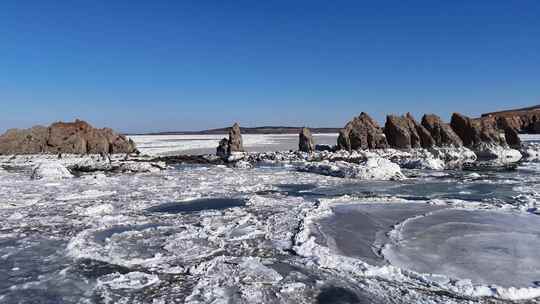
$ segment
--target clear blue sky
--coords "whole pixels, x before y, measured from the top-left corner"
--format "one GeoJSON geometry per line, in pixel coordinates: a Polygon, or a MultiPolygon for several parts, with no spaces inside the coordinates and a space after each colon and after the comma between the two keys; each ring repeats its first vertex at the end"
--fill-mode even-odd
{"type": "Polygon", "coordinates": [[[98,126],[108,126],[126,132],[170,130],[193,130],[226,126],[237,120],[244,126],[273,125],[343,126],[351,117],[364,110],[382,122],[387,113],[411,112],[418,116],[425,112],[437,113],[447,120],[453,110],[476,116],[482,112],[540,103],[540,0],[443,1],[203,1],[74,0],[70,1],[38,0],[2,0],[0,7],[0,131],[13,127],[24,127],[80,117],[98,126]]]}

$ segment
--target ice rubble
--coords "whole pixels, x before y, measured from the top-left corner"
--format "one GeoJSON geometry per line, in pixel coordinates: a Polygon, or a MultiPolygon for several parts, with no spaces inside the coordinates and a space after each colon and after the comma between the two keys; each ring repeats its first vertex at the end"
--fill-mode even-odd
{"type": "Polygon", "coordinates": [[[273,164],[283,164],[302,165],[306,162],[336,162],[341,161],[353,163],[362,163],[374,158],[383,158],[399,165],[400,167],[410,169],[427,169],[438,170],[458,168],[463,164],[476,161],[476,154],[470,149],[463,147],[457,148],[441,148],[400,150],[394,149],[377,149],[373,150],[349,151],[342,150],[336,151],[317,151],[312,153],[294,152],[279,152],[251,153],[243,159],[252,163],[273,164]]]}
{"type": "Polygon", "coordinates": [[[278,272],[262,264],[259,258],[246,257],[244,258],[230,258],[222,256],[211,261],[202,263],[192,268],[189,273],[201,276],[202,278],[194,288],[190,296],[187,297],[186,303],[228,303],[232,302],[239,303],[267,303],[271,301],[263,291],[265,285],[275,284],[284,279],[278,272]]]}
{"type": "Polygon", "coordinates": [[[305,166],[299,166],[297,170],[304,172],[308,172],[331,176],[346,178],[354,178],[364,180],[399,180],[405,178],[398,165],[386,159],[380,158],[370,158],[366,161],[359,164],[350,163],[342,161],[332,162],[327,161],[306,163],[305,166]]]}

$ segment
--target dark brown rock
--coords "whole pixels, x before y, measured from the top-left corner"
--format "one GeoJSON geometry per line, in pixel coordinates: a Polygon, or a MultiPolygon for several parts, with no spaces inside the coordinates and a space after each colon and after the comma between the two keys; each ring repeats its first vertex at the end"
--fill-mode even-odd
{"type": "Polygon", "coordinates": [[[505,135],[505,139],[508,145],[513,148],[520,148],[521,146],[521,139],[519,138],[519,134],[515,125],[512,120],[512,118],[506,117],[499,117],[497,120],[497,124],[499,128],[503,130],[505,135]]]}
{"type": "Polygon", "coordinates": [[[410,128],[410,126],[406,118],[402,116],[388,115],[386,119],[384,130],[385,135],[387,140],[390,147],[404,149],[409,149],[413,147],[413,142],[418,145],[418,146],[414,146],[416,148],[419,146],[419,136],[416,134],[416,130],[410,128]],[[411,138],[415,137],[414,140],[411,138]]]}
{"type": "Polygon", "coordinates": [[[473,148],[483,144],[487,144],[506,145],[506,140],[500,135],[505,132],[501,130],[497,127],[497,122],[494,117],[490,116],[477,119],[472,119],[459,113],[453,113],[451,121],[451,127],[462,140],[465,146],[473,148]]]}
{"type": "Polygon", "coordinates": [[[356,117],[351,121],[340,131],[337,143],[338,143],[338,149],[352,150],[388,148],[388,144],[385,136],[382,130],[377,123],[370,116],[363,112],[357,117],[356,117]]]}
{"type": "Polygon", "coordinates": [[[500,118],[506,118],[511,127],[519,133],[531,133],[536,134],[540,133],[540,105],[530,107],[494,112],[482,114],[482,118],[491,116],[495,118],[498,122],[500,118]]]}
{"type": "Polygon", "coordinates": [[[223,138],[219,143],[219,144],[216,151],[216,155],[224,159],[228,157],[229,143],[228,139],[227,138],[223,138]]]}
{"type": "Polygon", "coordinates": [[[439,116],[432,114],[425,114],[422,119],[422,126],[428,131],[432,138],[436,146],[443,147],[459,147],[463,145],[463,143],[459,136],[454,132],[450,126],[442,121],[439,116]]]}
{"type": "Polygon", "coordinates": [[[419,148],[421,147],[426,148],[430,148],[434,146],[435,142],[427,130],[421,125],[417,123],[413,116],[409,112],[404,116],[387,115],[387,118],[384,130],[388,143],[392,147],[402,149],[419,148]]]}
{"type": "Polygon", "coordinates": [[[299,151],[311,153],[315,150],[315,146],[314,142],[313,137],[310,130],[309,129],[304,127],[299,134],[299,151]]]}
{"type": "Polygon", "coordinates": [[[242,137],[239,124],[235,123],[231,128],[229,131],[228,149],[228,153],[237,152],[244,152],[242,137]]]}
{"type": "Polygon", "coordinates": [[[414,125],[414,128],[420,139],[420,146],[423,148],[431,148],[435,146],[436,145],[435,141],[427,129],[416,121],[413,116],[409,113],[407,113],[406,116],[408,119],[410,124],[414,125]]]}
{"type": "Polygon", "coordinates": [[[122,135],[116,133],[110,129],[96,129],[84,121],[76,120],[75,122],[69,123],[60,122],[54,123],[49,128],[41,127],[36,127],[24,130],[10,130],[0,137],[0,154],[21,154],[54,153],[83,154],[90,153],[94,154],[105,153],[131,153],[138,152],[134,142],[122,135]]]}

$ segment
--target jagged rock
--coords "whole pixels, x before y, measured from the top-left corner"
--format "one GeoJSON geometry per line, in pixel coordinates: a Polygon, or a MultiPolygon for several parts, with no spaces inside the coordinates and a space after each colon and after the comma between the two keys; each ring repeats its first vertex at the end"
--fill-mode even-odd
{"type": "Polygon", "coordinates": [[[314,142],[313,137],[310,130],[309,129],[304,127],[299,134],[299,151],[311,153],[315,150],[315,146],[314,142]]]}
{"type": "Polygon", "coordinates": [[[501,136],[504,131],[498,130],[497,123],[494,117],[485,117],[474,120],[464,115],[457,113],[453,113],[451,121],[451,127],[462,140],[464,145],[468,147],[476,147],[487,144],[491,145],[493,144],[507,146],[504,136],[501,136]]]}
{"type": "Polygon", "coordinates": [[[420,138],[420,144],[422,148],[426,148],[427,149],[436,146],[436,142],[435,141],[428,130],[425,127],[418,123],[410,113],[406,113],[406,118],[408,118],[409,122],[409,124],[412,124],[417,133],[419,138],[420,138]]]}
{"type": "Polygon", "coordinates": [[[433,147],[435,143],[429,132],[424,127],[417,123],[410,113],[408,113],[404,116],[387,115],[387,118],[384,130],[388,143],[391,147],[403,149],[416,148],[422,147],[427,148],[433,147]]]}
{"type": "Polygon", "coordinates": [[[340,131],[337,143],[338,145],[338,149],[347,150],[372,149],[387,148],[388,144],[385,136],[382,130],[376,122],[367,114],[363,112],[357,117],[356,117],[351,121],[340,131]]]}
{"type": "Polygon", "coordinates": [[[498,127],[504,131],[506,141],[509,146],[513,148],[520,148],[521,146],[521,139],[519,138],[519,134],[517,128],[515,128],[511,118],[507,117],[500,117],[497,119],[497,123],[498,127]]]}
{"type": "Polygon", "coordinates": [[[238,123],[235,123],[229,131],[228,150],[228,154],[230,154],[233,152],[244,152],[242,137],[240,127],[238,123]]]}
{"type": "Polygon", "coordinates": [[[216,155],[221,158],[224,159],[228,157],[229,143],[228,139],[226,138],[224,138],[220,140],[220,141],[216,151],[216,155]]]}
{"type": "Polygon", "coordinates": [[[26,154],[49,153],[59,154],[64,153],[69,154],[130,153],[138,152],[134,142],[122,135],[117,134],[112,130],[107,128],[101,129],[97,129],[85,122],[77,119],[75,122],[69,123],[60,122],[54,123],[48,128],[39,126],[24,130],[13,129],[8,131],[0,137],[0,154],[26,154]]]}
{"type": "Polygon", "coordinates": [[[41,126],[36,126],[29,129],[10,129],[0,137],[0,154],[6,155],[9,154],[37,154],[46,152],[48,147],[47,146],[48,128],[41,126]]]}
{"type": "Polygon", "coordinates": [[[443,122],[439,116],[432,114],[425,114],[422,119],[422,125],[429,133],[434,141],[435,145],[439,147],[458,147],[463,146],[463,143],[459,136],[455,133],[449,125],[443,122]]]}
{"type": "Polygon", "coordinates": [[[419,138],[414,129],[411,129],[406,118],[402,116],[388,115],[386,119],[384,130],[389,146],[391,147],[403,149],[417,148],[419,145],[419,138]]]}
{"type": "Polygon", "coordinates": [[[240,127],[238,123],[236,123],[229,129],[229,138],[224,138],[220,141],[218,146],[216,150],[216,155],[220,157],[224,160],[230,159],[232,155],[244,154],[245,150],[244,152],[242,137],[240,127]]]}
{"type": "Polygon", "coordinates": [[[503,118],[507,119],[509,124],[512,128],[518,132],[528,133],[532,133],[536,134],[540,133],[540,104],[535,106],[529,107],[489,113],[482,114],[482,118],[487,117],[493,117],[497,120],[503,118]]]}

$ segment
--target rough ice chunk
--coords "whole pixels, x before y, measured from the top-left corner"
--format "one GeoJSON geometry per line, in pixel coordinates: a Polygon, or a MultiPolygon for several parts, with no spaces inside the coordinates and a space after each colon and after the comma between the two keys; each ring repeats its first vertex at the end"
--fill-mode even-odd
{"type": "Polygon", "coordinates": [[[33,169],[31,177],[33,179],[40,180],[38,179],[55,180],[69,178],[73,177],[69,170],[65,166],[60,163],[56,162],[45,162],[38,165],[33,169]]]}
{"type": "Polygon", "coordinates": [[[349,163],[342,161],[332,162],[326,161],[306,163],[305,166],[298,167],[299,171],[308,172],[331,176],[347,178],[353,178],[365,180],[399,180],[405,178],[399,166],[386,159],[380,158],[369,158],[368,160],[360,164],[349,163]]]}

